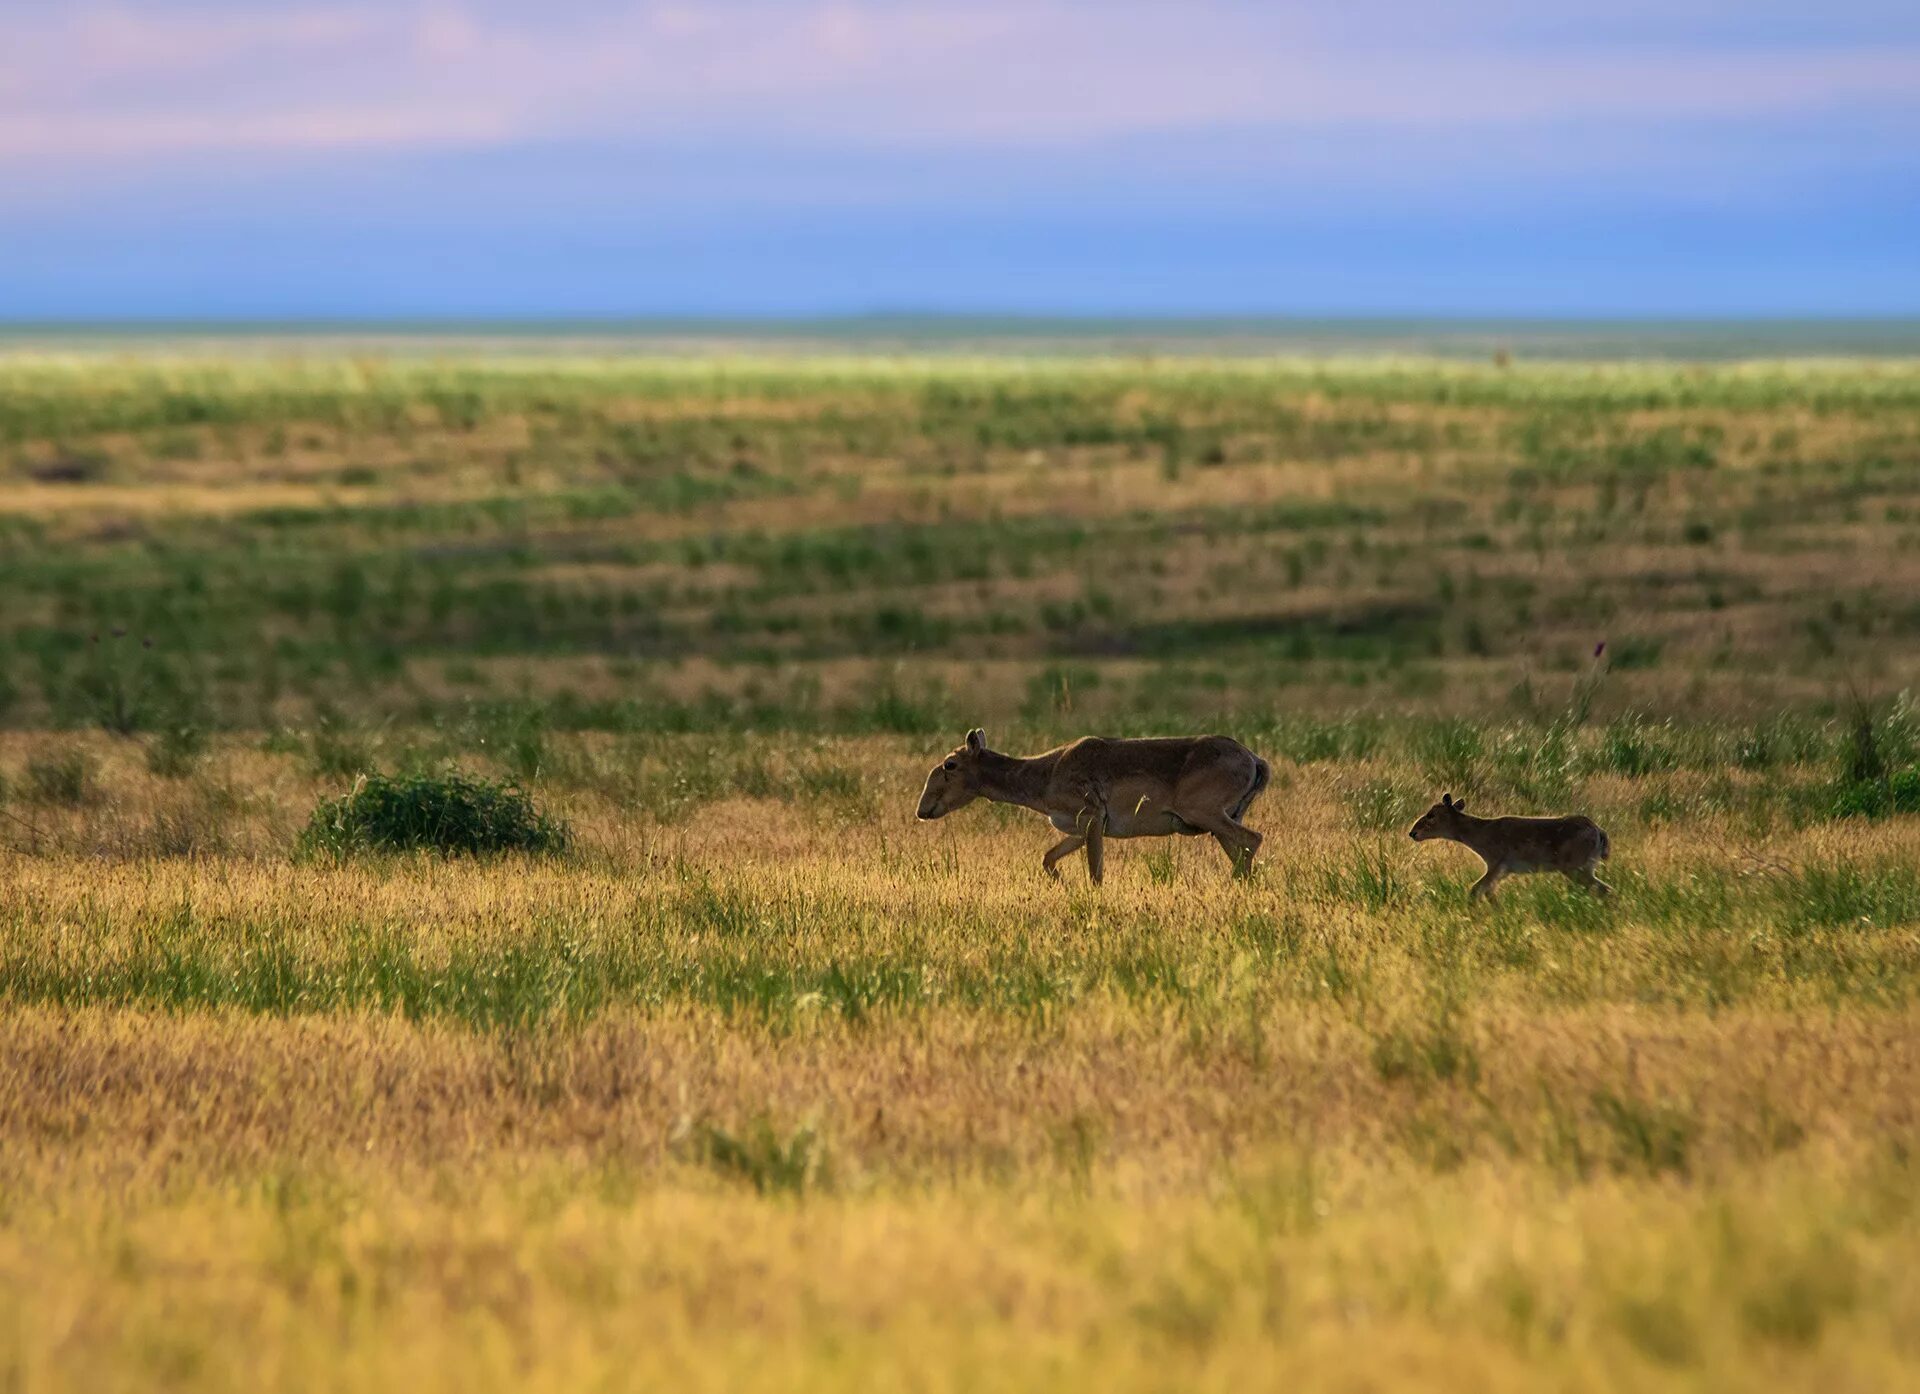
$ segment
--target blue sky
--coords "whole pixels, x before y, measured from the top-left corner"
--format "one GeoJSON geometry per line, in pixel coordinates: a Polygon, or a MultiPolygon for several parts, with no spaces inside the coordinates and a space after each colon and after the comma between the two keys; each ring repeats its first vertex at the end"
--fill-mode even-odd
{"type": "Polygon", "coordinates": [[[1289,3],[961,0],[897,3],[314,0],[245,4],[232,0],[7,0],[0,60],[0,318],[748,315],[878,311],[1578,315],[1920,314],[1920,5],[1879,0],[1624,0],[1289,3]]]}

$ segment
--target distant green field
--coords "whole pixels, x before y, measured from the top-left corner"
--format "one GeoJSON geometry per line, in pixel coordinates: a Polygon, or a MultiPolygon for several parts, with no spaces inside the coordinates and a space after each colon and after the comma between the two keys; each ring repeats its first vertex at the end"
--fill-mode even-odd
{"type": "Polygon", "coordinates": [[[884,352],[1094,355],[1099,353],[1319,357],[1392,354],[1487,360],[1500,352],[1530,359],[1593,361],[1639,359],[1725,361],[1817,357],[1909,357],[1920,354],[1920,319],[1662,319],[1334,318],[1236,316],[1084,317],[925,315],[903,313],[819,318],[745,319],[687,318],[461,321],[149,321],[125,323],[0,323],[0,348],[161,351],[171,347],[213,352],[410,353],[623,353],[884,352]]]}
{"type": "Polygon", "coordinates": [[[1659,716],[1830,709],[1849,684],[1898,690],[1915,676],[1920,525],[1920,369],[1901,365],[1513,368],[1378,363],[933,360],[125,361],[23,357],[0,364],[0,584],[0,719],[30,725],[149,724],[157,720],[270,729],[317,705],[418,722],[533,693],[560,724],[611,729],[747,724],[800,730],[941,729],[968,717],[1049,721],[1062,709],[1137,725],[1264,721],[1276,713],[1535,711],[1608,642],[1618,701],[1659,716]]]}

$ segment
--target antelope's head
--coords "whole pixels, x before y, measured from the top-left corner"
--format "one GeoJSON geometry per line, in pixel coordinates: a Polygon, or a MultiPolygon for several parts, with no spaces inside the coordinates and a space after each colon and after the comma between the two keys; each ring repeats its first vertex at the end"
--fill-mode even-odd
{"type": "Polygon", "coordinates": [[[1420,841],[1436,838],[1455,838],[1464,821],[1464,801],[1455,799],[1448,793],[1416,821],[1409,834],[1413,840],[1420,841]]]}
{"type": "Polygon", "coordinates": [[[917,815],[920,820],[938,819],[972,801],[980,795],[979,759],[986,749],[984,732],[977,728],[968,733],[965,743],[950,753],[929,775],[918,806],[917,815]]]}

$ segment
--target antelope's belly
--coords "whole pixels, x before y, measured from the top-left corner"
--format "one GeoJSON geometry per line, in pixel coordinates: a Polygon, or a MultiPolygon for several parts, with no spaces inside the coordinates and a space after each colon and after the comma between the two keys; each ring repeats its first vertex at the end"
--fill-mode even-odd
{"type": "Polygon", "coordinates": [[[1105,835],[1115,838],[1129,838],[1171,835],[1195,831],[1168,810],[1156,813],[1127,816],[1110,814],[1105,835]]]}
{"type": "Polygon", "coordinates": [[[1510,874],[1522,874],[1560,870],[1563,862],[1547,854],[1535,853],[1511,854],[1501,859],[1501,867],[1504,872],[1510,874]]]}
{"type": "MultiPolygon", "coordinates": [[[[1110,810],[1105,825],[1105,836],[1112,838],[1132,838],[1193,833],[1198,831],[1167,810],[1128,812],[1110,810]]],[[[1052,815],[1049,822],[1062,833],[1073,834],[1084,832],[1084,828],[1077,819],[1066,815],[1052,815]]]]}
{"type": "Polygon", "coordinates": [[[1170,808],[1161,790],[1151,786],[1145,787],[1122,784],[1113,790],[1108,800],[1106,830],[1108,837],[1124,838],[1176,835],[1196,831],[1170,808]]]}

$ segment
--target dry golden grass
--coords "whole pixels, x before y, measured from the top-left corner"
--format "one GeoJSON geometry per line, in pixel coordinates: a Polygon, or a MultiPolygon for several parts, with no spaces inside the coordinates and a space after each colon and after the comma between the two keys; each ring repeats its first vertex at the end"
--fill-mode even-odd
{"type": "Polygon", "coordinates": [[[1311,1387],[1896,1387],[1913,1373],[1920,1226],[1913,1185],[1915,1050],[1911,1018],[1823,1031],[1804,1020],[1647,1021],[1609,1012],[1486,1025],[1488,1072],[1474,1089],[1384,1083],[1347,1022],[1318,1013],[1277,1023],[1261,1060],[1180,1042],[1163,1024],[1092,1012],[1037,1034],[960,1016],[770,1037],[698,1014],[605,1023],[559,1040],[493,1041],[384,1018],[287,1021],[24,1012],[7,1023],[6,1225],[0,1229],[0,1287],[14,1316],[4,1355],[26,1388],[321,1387],[410,1379],[432,1388],[687,1384],[702,1387],[1236,1386],[1281,1379],[1311,1387]],[[1702,1091],[1684,1169],[1648,1163],[1604,1126],[1552,1117],[1555,1101],[1611,1089],[1702,1091]],[[818,1129],[806,1191],[764,1194],[699,1151],[700,1125],[766,1115],[782,1141],[818,1129]],[[1445,1150],[1461,1118],[1505,1109],[1523,1135],[1466,1158],[1445,1150]]]}
{"type": "Polygon", "coordinates": [[[1214,1195],[1139,1195],[1117,1186],[881,1191],[776,1203],[719,1184],[637,1185],[624,1173],[543,1163],[416,1184],[367,1169],[76,1205],[8,1227],[0,1267],[21,1332],[16,1369],[31,1387],[91,1389],[165,1386],[327,1388],[406,1382],[427,1388],[1052,1388],[1068,1383],[1120,1388],[1832,1388],[1866,1391],[1901,1387],[1911,1372],[1915,1296],[1909,1178],[1883,1164],[1818,1150],[1705,1198],[1697,1188],[1610,1181],[1571,1192],[1505,1168],[1473,1168],[1440,1178],[1359,1157],[1289,1155],[1248,1164],[1214,1195]]]}
{"type": "MultiPolygon", "coordinates": [[[[17,806],[46,824],[41,855],[12,855],[0,895],[0,1197],[0,1363],[23,1389],[335,1387],[406,1380],[427,1387],[1210,1387],[1893,1388],[1919,1363],[1920,936],[1906,924],[1796,925],[1771,887],[1812,865],[1913,866],[1920,827],[1815,825],[1756,836],[1725,815],[1683,827],[1639,821],[1646,781],[1593,779],[1586,802],[1614,824],[1620,899],[1602,914],[1545,887],[1476,916],[1458,904],[1468,869],[1392,830],[1355,830],[1354,791],[1394,776],[1391,763],[1283,766],[1253,820],[1268,833],[1265,875],[1241,887],[1210,847],[1120,845],[1104,896],[1041,880],[1039,820],[971,809],[933,827],[907,821],[921,763],[912,740],[827,741],[807,757],[853,773],[866,801],[838,809],[729,795],[669,822],[585,785],[553,792],[582,844],[567,860],[336,865],[287,859],[292,814],[325,788],[286,757],[216,748],[197,780],[241,790],[222,854],[156,859],[138,832],[179,791],[100,739],[94,802],[67,812],[17,806]],[[1712,908],[1673,903],[1688,885],[1718,887],[1712,908]],[[353,988],[382,963],[393,996],[353,988]],[[1381,900],[1352,879],[1371,868],[1390,882],[1381,900]],[[262,961],[289,994],[262,999],[262,961]]],[[[555,757],[612,760],[617,749],[587,741],[555,757]]],[[[17,768],[44,736],[0,749],[0,767],[17,768]]],[[[1678,799],[1698,780],[1680,771],[1657,781],[1678,799]]]]}

